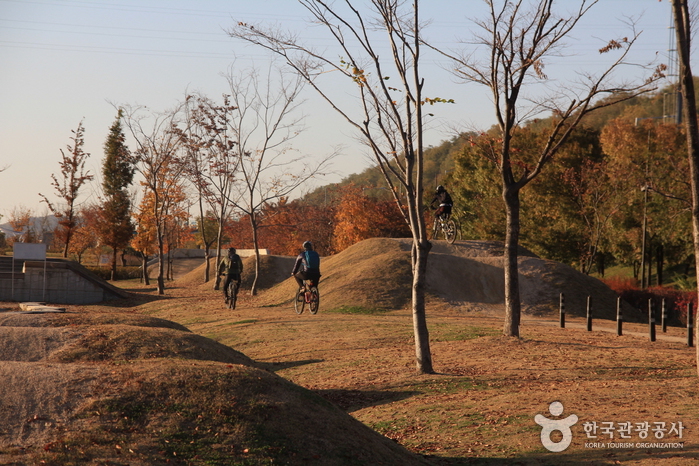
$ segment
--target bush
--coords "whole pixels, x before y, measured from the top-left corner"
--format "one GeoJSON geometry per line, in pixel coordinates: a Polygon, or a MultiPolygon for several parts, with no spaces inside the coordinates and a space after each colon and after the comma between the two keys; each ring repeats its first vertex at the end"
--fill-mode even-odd
{"type": "Polygon", "coordinates": [[[687,319],[687,304],[692,303],[693,309],[697,309],[697,291],[683,291],[672,288],[660,286],[652,287],[643,290],[639,288],[638,280],[633,278],[613,277],[601,280],[620,296],[625,301],[640,311],[641,315],[647,315],[648,309],[648,301],[652,299],[656,305],[656,319],[660,319],[661,305],[663,298],[666,304],[669,322],[673,322],[677,325],[686,325],[687,319]]]}
{"type": "MultiPolygon", "coordinates": [[[[142,275],[142,269],[138,266],[118,266],[116,270],[116,280],[139,279],[142,275]]],[[[86,269],[103,280],[111,280],[111,269],[108,267],[87,266],[86,269]]]]}

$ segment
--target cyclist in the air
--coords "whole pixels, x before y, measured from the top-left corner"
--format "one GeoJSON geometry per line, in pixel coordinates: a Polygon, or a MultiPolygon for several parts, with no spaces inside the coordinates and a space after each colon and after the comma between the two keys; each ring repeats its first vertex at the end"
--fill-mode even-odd
{"type": "Polygon", "coordinates": [[[430,206],[432,209],[436,209],[434,215],[435,219],[436,219],[443,215],[445,219],[449,218],[452,210],[453,202],[451,197],[445,188],[440,184],[436,189],[433,200],[431,201],[430,206]],[[435,204],[437,205],[435,208],[435,204]]]}
{"type": "Polygon", "coordinates": [[[223,291],[226,302],[228,302],[229,296],[229,286],[232,281],[236,280],[238,290],[240,287],[242,274],[243,272],[243,263],[235,248],[231,247],[228,251],[227,257],[223,258],[219,265],[218,276],[225,275],[225,278],[223,286],[223,291]]]}
{"type": "Polygon", "coordinates": [[[304,280],[310,280],[317,286],[320,276],[320,257],[317,252],[313,249],[313,244],[309,241],[304,241],[303,246],[304,250],[298,255],[291,274],[296,280],[299,286],[299,290],[304,290],[304,280]]]}

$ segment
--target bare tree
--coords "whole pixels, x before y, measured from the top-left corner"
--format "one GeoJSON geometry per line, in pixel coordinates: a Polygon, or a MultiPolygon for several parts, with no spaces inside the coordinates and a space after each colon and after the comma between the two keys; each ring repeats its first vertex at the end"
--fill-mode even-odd
{"type": "MultiPolygon", "coordinates": [[[[216,236],[217,262],[221,259],[223,228],[230,214],[232,189],[240,160],[238,153],[238,139],[235,130],[236,107],[230,103],[230,96],[225,95],[221,106],[203,95],[187,95],[184,107],[185,117],[184,128],[178,130],[186,152],[185,164],[187,176],[193,184],[198,193],[199,219],[199,231],[205,246],[205,256],[206,266],[205,281],[210,281],[209,245],[213,240],[207,236],[212,233],[205,223],[208,209],[204,206],[205,202],[216,217],[218,225],[216,236]]],[[[219,288],[220,277],[216,276],[215,290],[219,288]]]]}
{"type": "MultiPolygon", "coordinates": [[[[683,108],[682,116],[686,130],[687,143],[690,171],[692,206],[693,234],[694,251],[697,277],[699,277],[699,123],[697,113],[695,88],[691,67],[691,17],[687,0],[672,0],[672,4],[679,59],[680,63],[679,76],[683,108]]],[[[699,339],[699,328],[696,328],[699,323],[699,309],[696,313],[695,332],[699,339]]],[[[697,369],[699,373],[699,345],[697,351],[697,369]]]]}
{"type": "Polygon", "coordinates": [[[425,311],[425,280],[428,254],[431,248],[423,215],[423,125],[422,104],[426,102],[422,91],[424,82],[419,69],[421,46],[418,0],[407,10],[403,3],[392,0],[371,0],[371,14],[364,14],[349,0],[332,3],[320,0],[298,0],[312,14],[313,24],[322,27],[338,48],[337,52],[320,52],[302,44],[294,34],[239,22],[229,33],[233,36],[268,49],[284,59],[314,90],[360,134],[377,162],[412,233],[412,308],[417,368],[420,373],[432,373],[433,369],[425,311]],[[343,97],[347,90],[342,83],[352,86],[358,99],[348,104],[343,97]],[[379,58],[378,45],[389,47],[387,59],[379,58]],[[383,34],[379,40],[375,34],[378,30],[383,34]],[[395,85],[388,84],[391,78],[397,81],[395,85]]]}
{"type": "Polygon", "coordinates": [[[270,67],[263,78],[256,69],[235,75],[232,71],[227,75],[235,116],[232,129],[238,140],[238,182],[234,186],[230,202],[249,219],[252,233],[252,241],[255,254],[255,274],[250,293],[255,296],[260,267],[259,230],[262,218],[259,213],[265,205],[286,197],[303,184],[322,173],[332,156],[310,163],[305,155],[298,155],[290,146],[290,141],[300,133],[302,116],[296,114],[301,103],[299,96],[305,82],[298,74],[289,80],[282,71],[274,77],[274,67],[270,67]]]}
{"type": "Polygon", "coordinates": [[[176,129],[180,109],[159,113],[151,112],[145,107],[138,106],[134,107],[124,106],[124,122],[136,143],[137,147],[133,155],[136,169],[142,176],[142,184],[146,187],[147,193],[151,195],[150,206],[155,227],[159,261],[157,284],[158,294],[164,294],[165,256],[165,239],[168,216],[182,189],[179,179],[184,168],[179,155],[180,139],[176,129]]]}
{"type": "Polygon", "coordinates": [[[62,201],[62,205],[53,205],[43,193],[39,195],[51,211],[59,220],[61,238],[64,244],[63,257],[67,257],[70,246],[71,237],[76,224],[77,207],[76,202],[81,186],[94,178],[83,168],[90,154],[83,151],[84,139],[84,128],[81,120],[76,130],[71,130],[74,135],[71,139],[74,145],[67,145],[68,154],[61,150],[61,160],[59,164],[61,168],[61,179],[52,173],[52,185],[62,201]]]}
{"type": "Polygon", "coordinates": [[[475,23],[483,33],[476,37],[476,44],[484,48],[483,61],[471,50],[464,54],[442,53],[452,59],[454,74],[465,82],[474,82],[488,87],[492,95],[499,132],[499,147],[493,153],[493,161],[499,169],[506,214],[505,263],[505,302],[506,312],[504,335],[519,336],[521,308],[518,273],[518,252],[520,229],[520,191],[540,174],[546,165],[551,162],[585,115],[599,108],[611,105],[652,90],[651,84],[662,76],[662,66],[651,77],[639,83],[615,83],[613,72],[624,64],[627,55],[638,35],[611,41],[600,49],[600,53],[617,52],[608,67],[598,75],[587,73],[581,75],[579,81],[562,84],[543,99],[526,98],[525,93],[531,86],[540,83],[551,84],[544,72],[544,66],[548,58],[558,56],[564,39],[598,0],[581,0],[573,13],[566,17],[557,16],[553,11],[554,0],[539,0],[533,3],[523,0],[498,2],[485,0],[489,8],[489,18],[475,23]],[[512,140],[517,128],[524,119],[549,111],[554,120],[542,144],[538,147],[530,160],[518,160],[512,149],[512,140]],[[598,98],[605,95],[612,97],[602,100],[598,98]]]}

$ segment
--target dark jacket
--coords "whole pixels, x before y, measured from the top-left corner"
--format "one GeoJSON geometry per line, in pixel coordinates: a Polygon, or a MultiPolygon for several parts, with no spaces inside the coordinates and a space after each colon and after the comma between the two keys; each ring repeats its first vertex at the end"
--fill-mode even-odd
{"type": "Polygon", "coordinates": [[[445,190],[440,193],[436,193],[430,205],[434,208],[436,202],[438,206],[452,206],[453,204],[452,198],[446,190],[445,190]]]}
{"type": "Polygon", "coordinates": [[[227,274],[238,275],[242,274],[243,270],[243,262],[238,254],[234,254],[232,257],[228,256],[224,257],[219,265],[218,275],[227,274]]]}

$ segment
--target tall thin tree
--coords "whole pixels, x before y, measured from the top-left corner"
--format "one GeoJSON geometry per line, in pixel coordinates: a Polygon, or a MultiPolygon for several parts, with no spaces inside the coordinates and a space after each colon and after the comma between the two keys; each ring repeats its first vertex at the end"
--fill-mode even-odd
{"type": "Polygon", "coordinates": [[[116,280],[117,258],[117,250],[127,247],[133,235],[134,227],[131,218],[131,202],[128,189],[133,180],[135,169],[131,161],[130,153],[125,143],[125,137],[121,123],[124,112],[120,109],[104,144],[105,156],[102,167],[104,200],[101,207],[99,234],[102,244],[109,246],[112,250],[111,269],[111,279],[116,280]]]}
{"type": "Polygon", "coordinates": [[[77,207],[76,202],[81,188],[84,184],[93,179],[93,175],[85,170],[85,164],[90,154],[83,151],[84,141],[84,128],[81,120],[76,130],[72,130],[73,135],[72,139],[73,145],[67,145],[68,154],[61,150],[61,159],[59,163],[61,170],[61,179],[52,173],[52,184],[58,196],[62,201],[61,205],[54,205],[44,194],[38,194],[48,206],[51,211],[59,220],[59,233],[64,244],[63,257],[67,258],[73,231],[76,223],[77,207]]]}
{"type": "Polygon", "coordinates": [[[419,68],[422,42],[418,0],[413,1],[409,9],[404,2],[393,0],[371,0],[369,13],[351,0],[332,2],[320,0],[298,0],[311,14],[314,25],[320,25],[338,49],[334,52],[320,52],[302,43],[296,34],[240,22],[229,32],[233,36],[268,49],[279,56],[297,73],[350,125],[359,133],[377,162],[412,233],[412,308],[417,370],[422,373],[433,373],[433,368],[425,310],[425,293],[427,258],[431,248],[423,214],[423,120],[422,105],[427,102],[433,103],[442,99],[429,99],[423,96],[424,79],[419,68]],[[356,99],[347,104],[345,84],[355,89],[356,99]],[[386,54],[379,55],[379,46],[389,50],[386,54]],[[381,40],[374,34],[378,29],[384,34],[381,40]]]}
{"type": "MultiPolygon", "coordinates": [[[[694,252],[697,276],[699,277],[699,118],[697,114],[696,97],[691,66],[691,18],[687,0],[672,0],[672,4],[678,53],[680,64],[679,77],[682,95],[683,111],[683,119],[686,130],[691,187],[693,234],[694,252]]],[[[696,313],[697,317],[695,325],[696,334],[699,338],[699,330],[696,326],[699,322],[699,308],[696,313]]],[[[699,345],[697,345],[697,369],[699,373],[699,345]]],[[[699,281],[697,290],[699,294],[699,281]]]]}

